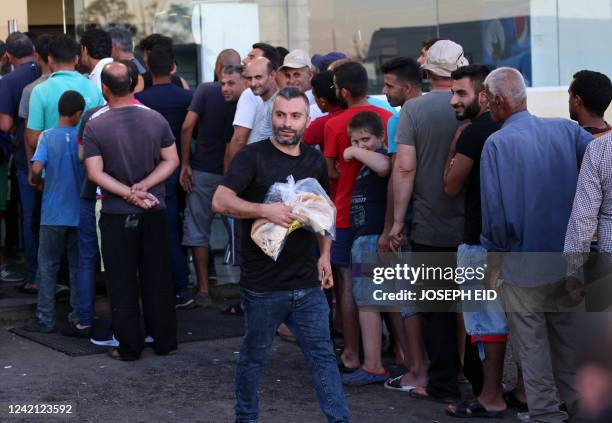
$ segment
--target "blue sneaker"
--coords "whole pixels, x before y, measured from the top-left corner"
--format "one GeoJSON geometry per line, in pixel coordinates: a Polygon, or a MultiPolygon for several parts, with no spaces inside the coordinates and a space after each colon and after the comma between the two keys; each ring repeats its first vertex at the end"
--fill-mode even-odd
{"type": "Polygon", "coordinates": [[[374,374],[366,371],[362,368],[360,368],[352,373],[342,375],[342,384],[349,386],[362,386],[370,384],[380,383],[384,383],[390,376],[389,372],[385,371],[385,373],[381,374],[374,374]]]}

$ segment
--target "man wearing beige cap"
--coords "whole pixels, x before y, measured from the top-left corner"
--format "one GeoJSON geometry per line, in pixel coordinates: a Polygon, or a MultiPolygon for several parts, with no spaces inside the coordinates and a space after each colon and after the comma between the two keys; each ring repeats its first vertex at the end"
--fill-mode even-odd
{"type": "MultiPolygon", "coordinates": [[[[464,225],[464,195],[451,198],[444,193],[443,176],[449,148],[459,124],[450,105],[451,93],[451,72],[468,63],[464,56],[462,47],[449,40],[440,40],[430,47],[425,63],[421,66],[431,83],[432,91],[424,95],[408,100],[401,109],[397,132],[397,152],[393,172],[394,188],[394,222],[390,234],[390,247],[397,251],[405,241],[405,217],[408,204],[412,198],[413,214],[410,243],[413,252],[428,253],[426,266],[454,267],[456,263],[453,254],[462,240],[464,225]]],[[[406,378],[402,383],[412,385],[411,397],[451,402],[459,398],[457,379],[460,367],[457,345],[457,317],[455,312],[448,312],[453,304],[421,303],[417,304],[422,320],[424,341],[430,361],[428,372],[428,381],[425,385],[422,380],[406,378]]],[[[453,288],[454,283],[441,280],[426,280],[426,288],[453,288]]]]}
{"type": "Polygon", "coordinates": [[[311,80],[313,75],[311,59],[305,51],[297,49],[287,54],[280,69],[286,76],[288,85],[297,87],[300,91],[306,95],[310,103],[310,116],[312,120],[324,114],[317,105],[312,92],[311,80]]]}

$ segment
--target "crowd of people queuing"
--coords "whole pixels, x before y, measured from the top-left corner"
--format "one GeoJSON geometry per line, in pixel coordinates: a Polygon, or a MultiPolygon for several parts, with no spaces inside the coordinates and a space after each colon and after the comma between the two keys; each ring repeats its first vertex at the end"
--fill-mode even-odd
{"type": "Polygon", "coordinates": [[[503,275],[502,297],[492,310],[459,313],[420,311],[409,304],[397,311],[381,313],[366,294],[368,281],[356,267],[364,255],[382,252],[454,253],[450,266],[473,267],[488,265],[486,283],[499,275],[499,268],[488,252],[557,252],[584,261],[596,235],[597,251],[612,252],[611,207],[612,129],[603,118],[612,98],[612,84],[605,74],[581,69],[569,82],[569,119],[538,118],[528,112],[525,80],[517,70],[469,63],[460,44],[442,38],[425,41],[419,58],[394,57],[381,65],[387,102],[368,95],[369,76],[364,65],[339,52],[310,56],[305,52],[256,42],[245,58],[231,48],[219,52],[212,81],[192,89],[178,74],[172,39],[158,33],[146,37],[138,44],[144,64],[135,56],[132,36],[126,28],[88,29],[78,43],[67,35],[12,33],[0,52],[12,69],[0,79],[0,210],[10,239],[9,175],[19,208],[27,272],[23,278],[3,263],[1,279],[24,282],[18,289],[38,296],[36,318],[25,325],[27,332],[56,332],[55,300],[59,273],[70,279],[70,324],[61,334],[91,338],[95,312],[96,278],[101,256],[112,313],[112,335],[91,341],[112,347],[110,357],[128,362],[139,358],[146,342],[161,356],[177,350],[176,308],[210,305],[209,286],[215,274],[209,242],[215,213],[229,217],[235,264],[240,265],[245,332],[236,371],[236,415],[239,422],[258,421],[257,389],[267,354],[277,333],[296,340],[306,357],[322,411],[330,422],[350,421],[344,389],[378,383],[416,399],[441,402],[449,416],[501,418],[509,407],[529,414],[532,422],[610,421],[612,389],[611,330],[602,312],[590,327],[597,330],[596,354],[579,354],[576,332],[584,282],[575,272],[568,278],[580,299],[568,310],[505,312],[502,303],[516,303],[533,294],[522,275],[503,275]],[[335,239],[299,229],[290,234],[277,261],[265,255],[250,237],[253,222],[260,217],[287,228],[293,223],[292,209],[283,203],[263,204],[268,187],[291,176],[296,180],[314,177],[332,198],[337,211],[335,239]],[[517,387],[509,391],[503,384],[507,340],[518,367],[517,387]],[[391,335],[395,365],[405,370],[393,378],[383,362],[383,325],[391,335]],[[197,290],[190,289],[187,251],[193,257],[197,290]],[[468,378],[474,397],[462,402],[459,385],[468,378]],[[336,358],[332,338],[342,335],[342,353],[336,358]],[[432,89],[424,94],[424,78],[432,89]]]}

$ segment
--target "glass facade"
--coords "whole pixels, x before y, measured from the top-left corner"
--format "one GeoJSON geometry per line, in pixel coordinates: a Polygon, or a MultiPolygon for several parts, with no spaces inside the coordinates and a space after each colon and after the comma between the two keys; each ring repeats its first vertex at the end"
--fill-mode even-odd
{"type": "Polygon", "coordinates": [[[169,0],[63,0],[69,26],[77,36],[89,25],[124,25],[130,27],[137,41],[147,34],[158,32],[171,36],[178,46],[179,72],[193,83],[211,80],[215,56],[224,48],[234,48],[245,56],[253,42],[262,41],[292,49],[301,48],[312,54],[339,51],[364,61],[370,74],[372,92],[379,92],[382,78],[378,73],[378,66],[388,58],[398,55],[418,57],[421,41],[432,37],[449,38],[461,44],[470,61],[518,68],[532,87],[568,85],[575,71],[586,68],[612,75],[609,41],[612,37],[612,0],[588,0],[582,3],[571,0],[260,0],[227,1],[169,0]]]}

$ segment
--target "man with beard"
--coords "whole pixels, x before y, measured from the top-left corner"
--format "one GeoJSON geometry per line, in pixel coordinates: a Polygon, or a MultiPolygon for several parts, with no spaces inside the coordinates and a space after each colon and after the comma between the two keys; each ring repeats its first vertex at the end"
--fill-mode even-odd
{"type": "Polygon", "coordinates": [[[241,295],[245,318],[245,332],[236,371],[237,422],[252,422],[258,419],[258,401],[257,390],[264,364],[278,325],[284,321],[296,337],[308,362],[321,408],[330,422],[348,422],[349,414],[343,392],[327,321],[329,307],[321,288],[330,288],[333,284],[330,261],[331,238],[300,229],[291,232],[277,260],[272,260],[251,240],[250,233],[255,219],[264,218],[278,225],[289,227],[293,220],[291,208],[281,203],[263,204],[266,193],[273,183],[286,181],[288,176],[293,176],[296,181],[306,178],[314,178],[327,190],[328,180],[325,163],[319,152],[301,142],[308,119],[309,101],[296,87],[287,87],[279,92],[274,101],[272,116],[273,136],[268,140],[246,146],[236,156],[213,198],[213,211],[242,220],[242,238],[241,295]],[[317,262],[317,240],[320,254],[317,262]]]}
{"type": "MultiPolygon", "coordinates": [[[[463,243],[458,247],[457,260],[457,267],[474,268],[486,266],[486,250],[480,245],[481,219],[480,194],[480,156],[486,140],[491,134],[499,129],[501,125],[492,121],[484,91],[484,81],[489,72],[488,66],[480,65],[469,65],[459,68],[451,74],[452,82],[452,96],[450,103],[454,110],[459,121],[470,121],[469,126],[461,128],[457,131],[459,135],[451,145],[448,159],[444,172],[444,189],[447,195],[454,197],[465,188],[465,221],[463,243]]],[[[502,382],[507,327],[505,315],[497,303],[494,311],[479,311],[463,313],[467,333],[470,335],[472,343],[477,345],[484,375],[483,386],[479,383],[473,383],[473,388],[478,398],[472,402],[465,402],[447,408],[448,414],[455,417],[493,417],[500,416],[506,407],[503,397],[502,382]]],[[[482,280],[476,280],[478,286],[482,289],[482,280]]],[[[465,289],[475,288],[471,286],[465,289]]]]}

